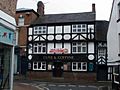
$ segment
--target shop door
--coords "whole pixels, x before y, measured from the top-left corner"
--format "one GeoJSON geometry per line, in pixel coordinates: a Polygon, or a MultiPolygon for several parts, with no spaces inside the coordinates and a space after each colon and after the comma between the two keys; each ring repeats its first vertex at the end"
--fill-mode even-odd
{"type": "Polygon", "coordinates": [[[107,79],[108,71],[107,73],[108,69],[106,65],[100,65],[99,67],[98,65],[97,72],[97,80],[100,81],[106,81],[107,79]]]}
{"type": "Polygon", "coordinates": [[[54,62],[53,65],[53,77],[62,77],[63,73],[63,63],[61,62],[54,62]]]}

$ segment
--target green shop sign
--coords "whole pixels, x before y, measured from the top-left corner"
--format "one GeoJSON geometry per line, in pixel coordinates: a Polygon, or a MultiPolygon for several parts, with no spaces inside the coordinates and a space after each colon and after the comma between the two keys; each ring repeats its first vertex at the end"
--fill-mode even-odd
{"type": "Polygon", "coordinates": [[[11,45],[15,44],[15,34],[13,30],[9,30],[9,29],[2,26],[0,26],[0,42],[6,44],[10,44],[11,45]]]}

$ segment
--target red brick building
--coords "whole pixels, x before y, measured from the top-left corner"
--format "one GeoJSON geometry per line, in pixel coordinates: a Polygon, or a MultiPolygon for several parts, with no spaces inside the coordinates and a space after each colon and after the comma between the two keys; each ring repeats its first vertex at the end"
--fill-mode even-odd
{"type": "Polygon", "coordinates": [[[20,73],[25,72],[21,70],[25,70],[20,68],[25,66],[21,66],[25,64],[22,64],[22,59],[24,58],[25,60],[26,52],[27,36],[27,28],[30,24],[31,23],[40,15],[32,9],[28,9],[22,8],[21,9],[17,9],[16,12],[16,20],[17,24],[18,36],[18,44],[19,48],[17,49],[19,49],[17,53],[18,53],[18,62],[17,60],[16,64],[15,68],[16,67],[15,73],[20,72],[20,73]]]}

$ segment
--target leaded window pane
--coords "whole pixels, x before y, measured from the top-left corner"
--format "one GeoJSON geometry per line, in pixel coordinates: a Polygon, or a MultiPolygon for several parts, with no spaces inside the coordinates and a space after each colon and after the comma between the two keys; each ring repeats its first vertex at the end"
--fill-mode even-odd
{"type": "Polygon", "coordinates": [[[73,52],[76,52],[76,47],[73,47],[73,52]]]}

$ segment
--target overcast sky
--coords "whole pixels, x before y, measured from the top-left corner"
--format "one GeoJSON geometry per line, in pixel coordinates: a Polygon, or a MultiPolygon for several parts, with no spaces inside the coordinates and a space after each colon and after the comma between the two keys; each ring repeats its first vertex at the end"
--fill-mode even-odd
{"type": "MultiPolygon", "coordinates": [[[[41,0],[44,3],[45,7],[45,14],[52,14],[67,13],[72,13],[87,12],[92,11],[92,3],[95,3],[96,5],[96,16],[97,20],[109,20],[110,15],[111,11],[112,4],[113,0],[41,0]]],[[[36,12],[37,8],[37,2],[40,1],[40,0],[18,0],[17,8],[25,8],[34,9],[36,12]]]]}

